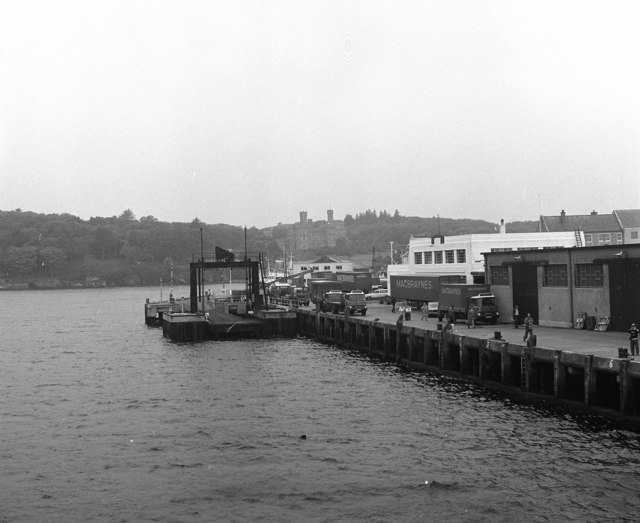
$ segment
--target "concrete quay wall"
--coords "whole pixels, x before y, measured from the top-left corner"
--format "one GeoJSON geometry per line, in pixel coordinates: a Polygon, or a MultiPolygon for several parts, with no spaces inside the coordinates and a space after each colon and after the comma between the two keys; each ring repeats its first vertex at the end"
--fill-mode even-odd
{"type": "Polygon", "coordinates": [[[482,338],[474,331],[445,332],[438,329],[362,317],[351,317],[300,309],[297,314],[298,333],[351,349],[357,350],[410,368],[450,375],[502,390],[534,401],[555,403],[578,410],[592,411],[605,416],[622,419],[640,427],[640,361],[531,346],[497,339],[482,338]]]}

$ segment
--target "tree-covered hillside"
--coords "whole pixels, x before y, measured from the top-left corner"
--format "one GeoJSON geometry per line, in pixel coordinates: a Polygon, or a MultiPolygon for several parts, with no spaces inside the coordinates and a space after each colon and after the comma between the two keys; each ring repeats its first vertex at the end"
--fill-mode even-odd
{"type": "MultiPolygon", "coordinates": [[[[242,227],[223,224],[205,224],[196,218],[190,223],[161,222],[151,215],[137,219],[131,210],[127,209],[120,216],[107,218],[95,217],[86,220],[67,214],[41,214],[17,210],[0,212],[0,287],[56,287],[76,285],[157,285],[161,278],[167,282],[173,265],[175,282],[188,281],[188,266],[193,254],[201,251],[201,241],[205,252],[213,252],[215,246],[241,253],[245,251],[245,231],[242,227]]],[[[385,212],[368,211],[344,218],[346,237],[339,239],[336,248],[296,254],[306,259],[323,254],[332,254],[345,257],[360,254],[371,254],[375,248],[378,264],[383,265],[390,261],[390,242],[394,242],[399,254],[408,244],[410,236],[443,234],[447,235],[490,232],[495,231],[496,225],[481,220],[403,217],[397,211],[392,215],[385,212]]],[[[262,252],[272,260],[283,255],[276,241],[286,236],[287,226],[280,224],[264,231],[252,227],[246,230],[247,252],[262,252]]],[[[535,221],[507,226],[510,232],[535,230],[535,221]]]]}
{"type": "MultiPolygon", "coordinates": [[[[162,277],[167,282],[173,265],[176,281],[188,281],[188,265],[193,254],[201,251],[201,228],[204,252],[213,252],[215,245],[238,252],[244,252],[244,228],[224,224],[208,225],[196,219],[190,223],[173,223],[161,222],[151,216],[136,219],[130,210],[124,211],[120,216],[108,218],[93,217],[86,221],[68,214],[39,214],[17,210],[8,212],[0,210],[0,286],[11,287],[14,283],[39,287],[98,284],[103,285],[156,285],[162,277]]],[[[248,251],[277,252],[277,245],[255,227],[246,232],[248,251]]]]}

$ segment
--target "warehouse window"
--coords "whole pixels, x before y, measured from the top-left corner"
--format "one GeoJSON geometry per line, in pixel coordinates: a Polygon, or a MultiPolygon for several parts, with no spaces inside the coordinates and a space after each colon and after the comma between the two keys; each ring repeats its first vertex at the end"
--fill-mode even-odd
{"type": "Polygon", "coordinates": [[[593,244],[593,238],[592,234],[585,233],[584,235],[585,243],[586,246],[592,246],[593,244]]]}
{"type": "Polygon", "coordinates": [[[434,254],[434,263],[437,264],[442,264],[443,262],[443,252],[441,251],[435,251],[434,254]]]}
{"type": "Polygon", "coordinates": [[[504,266],[491,266],[490,271],[491,285],[502,285],[509,286],[509,274],[508,267],[504,266]]]}
{"type": "Polygon", "coordinates": [[[577,264],[575,272],[575,287],[603,287],[603,275],[602,264],[577,264]]]}
{"type": "Polygon", "coordinates": [[[342,265],[336,265],[336,269],[339,270],[341,270],[343,268],[342,265]]]}
{"type": "Polygon", "coordinates": [[[631,239],[638,239],[638,231],[632,231],[630,234],[631,239]]]}
{"type": "Polygon", "coordinates": [[[601,245],[610,245],[611,243],[611,234],[609,233],[602,233],[598,234],[598,244],[601,245]]]}
{"type": "Polygon", "coordinates": [[[430,251],[425,251],[424,254],[424,263],[427,264],[432,264],[433,262],[432,252],[430,251]]]}
{"type": "Polygon", "coordinates": [[[415,252],[414,255],[414,263],[417,264],[422,264],[422,252],[415,252]]]}
{"type": "Polygon", "coordinates": [[[622,233],[616,233],[616,242],[618,243],[622,243],[623,241],[622,237],[622,233]]]}
{"type": "Polygon", "coordinates": [[[552,265],[548,265],[544,267],[544,276],[543,285],[546,287],[568,287],[567,270],[567,266],[564,264],[554,264],[552,265]]]}
{"type": "Polygon", "coordinates": [[[457,262],[460,263],[466,263],[466,252],[464,249],[460,249],[456,251],[457,255],[457,262]]]}
{"type": "Polygon", "coordinates": [[[454,252],[454,250],[447,250],[446,252],[445,250],[446,263],[449,264],[455,263],[454,252]]]}

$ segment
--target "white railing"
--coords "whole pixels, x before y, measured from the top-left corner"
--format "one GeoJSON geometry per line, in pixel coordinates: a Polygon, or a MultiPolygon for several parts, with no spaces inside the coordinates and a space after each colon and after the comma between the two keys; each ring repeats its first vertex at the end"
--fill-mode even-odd
{"type": "Polygon", "coordinates": [[[295,298],[287,298],[267,296],[267,305],[276,307],[281,308],[285,308],[289,309],[293,308],[296,309],[303,306],[307,304],[308,300],[304,300],[295,298]]]}

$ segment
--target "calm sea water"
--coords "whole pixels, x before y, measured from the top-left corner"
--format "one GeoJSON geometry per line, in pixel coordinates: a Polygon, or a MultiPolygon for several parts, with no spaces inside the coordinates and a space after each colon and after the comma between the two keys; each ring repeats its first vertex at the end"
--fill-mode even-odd
{"type": "Polygon", "coordinates": [[[195,521],[636,521],[640,512],[640,436],[594,417],[535,409],[462,382],[403,370],[309,339],[214,342],[175,344],[164,340],[160,330],[144,326],[143,307],[145,297],[158,298],[152,289],[105,289],[99,290],[0,292],[0,522],[195,521]]]}

